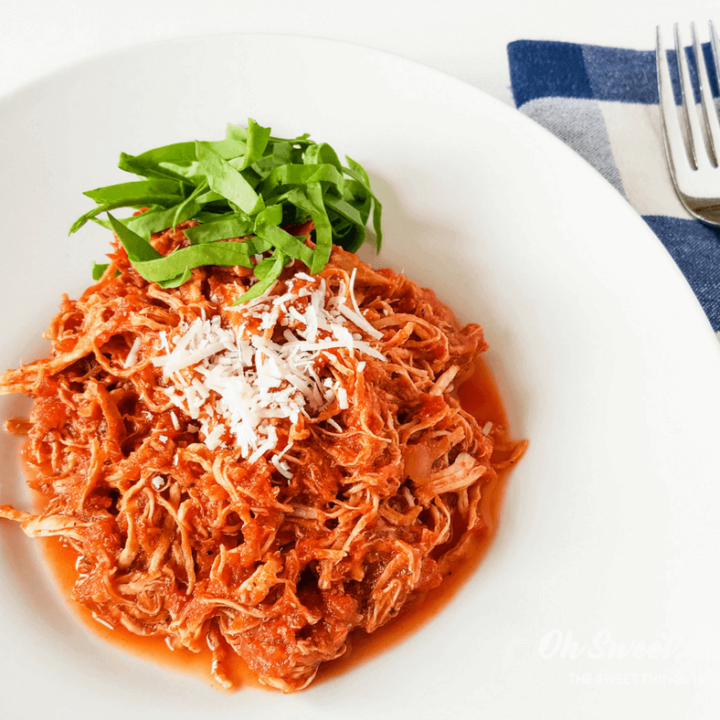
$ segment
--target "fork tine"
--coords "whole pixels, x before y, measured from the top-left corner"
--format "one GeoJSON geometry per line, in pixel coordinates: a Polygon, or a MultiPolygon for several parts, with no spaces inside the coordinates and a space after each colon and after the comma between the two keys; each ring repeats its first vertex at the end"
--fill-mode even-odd
{"type": "Polygon", "coordinates": [[[696,169],[706,168],[710,166],[709,160],[706,152],[702,152],[705,148],[699,120],[694,109],[694,98],[687,61],[683,44],[681,42],[678,24],[674,24],[675,47],[679,69],[683,108],[688,132],[688,143],[690,147],[690,153],[696,169]]]}
{"type": "Polygon", "coordinates": [[[712,162],[718,166],[718,148],[720,148],[720,125],[713,99],[706,65],[701,45],[698,40],[694,21],[691,26],[692,40],[696,58],[703,113],[712,162]]]}
{"type": "Polygon", "coordinates": [[[717,81],[720,85],[720,46],[713,21],[711,19],[709,22],[710,37],[712,53],[711,54],[713,58],[717,81]]]}
{"type": "Polygon", "coordinates": [[[710,44],[712,47],[712,55],[715,62],[715,75],[717,78],[719,84],[720,82],[720,46],[715,29],[715,23],[711,20],[707,22],[710,27],[710,44]]]}
{"type": "Polygon", "coordinates": [[[662,123],[665,137],[665,146],[671,171],[674,177],[677,169],[687,166],[689,159],[687,154],[678,116],[674,96],[666,52],[662,43],[660,27],[656,28],[656,59],[658,78],[658,84],[662,123]],[[684,158],[677,157],[677,153],[682,153],[684,158]]]}

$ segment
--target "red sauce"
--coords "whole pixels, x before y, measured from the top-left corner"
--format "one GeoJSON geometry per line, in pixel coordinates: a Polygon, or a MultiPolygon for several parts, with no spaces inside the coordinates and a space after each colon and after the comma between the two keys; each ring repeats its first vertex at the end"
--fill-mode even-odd
{"type": "MultiPolygon", "coordinates": [[[[509,471],[510,467],[483,486],[481,508],[488,530],[479,535],[470,557],[457,565],[444,579],[440,586],[414,602],[397,617],[375,633],[370,634],[360,631],[352,632],[349,649],[343,657],[321,667],[314,684],[344,672],[352,666],[368,660],[389,646],[402,640],[439,612],[448,602],[481,561],[493,538],[497,527],[509,471]]],[[[207,648],[196,654],[186,650],[171,651],[162,638],[137,636],[124,628],[111,629],[97,622],[87,608],[71,600],[70,604],[83,622],[96,634],[122,650],[176,671],[187,673],[201,679],[216,688],[221,689],[211,673],[212,653],[207,648]]],[[[502,435],[507,427],[507,420],[495,380],[485,361],[479,358],[474,374],[459,388],[459,398],[463,408],[481,423],[490,421],[502,435]]],[[[43,540],[44,552],[64,595],[70,599],[77,574],[75,567],[77,554],[54,537],[43,540]]],[[[263,687],[241,659],[230,650],[226,668],[236,688],[247,686],[263,687]]]]}
{"type": "MultiPolygon", "coordinates": [[[[63,544],[56,538],[42,539],[43,551],[63,594],[67,598],[72,609],[93,633],[120,649],[143,659],[173,670],[195,676],[218,690],[223,689],[213,677],[211,671],[213,658],[211,650],[205,646],[199,654],[185,649],[171,650],[162,638],[138,636],[124,628],[112,629],[96,621],[89,609],[72,599],[72,589],[77,577],[75,566],[77,554],[73,549],[63,544]]],[[[263,687],[238,655],[231,654],[233,662],[224,664],[236,689],[245,686],[263,687]]]]}

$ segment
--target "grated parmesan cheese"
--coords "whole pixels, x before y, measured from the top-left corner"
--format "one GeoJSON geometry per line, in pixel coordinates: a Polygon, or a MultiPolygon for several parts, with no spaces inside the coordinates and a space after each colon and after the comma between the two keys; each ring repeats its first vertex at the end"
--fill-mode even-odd
{"type": "Polygon", "coordinates": [[[160,476],[156,476],[152,478],[151,483],[156,490],[162,490],[167,484],[167,479],[160,476]]]}
{"type": "MultiPolygon", "coordinates": [[[[384,355],[363,338],[363,334],[379,341],[383,336],[362,314],[354,295],[355,269],[348,288],[343,282],[337,295],[330,293],[324,279],[299,273],[289,282],[285,293],[274,297],[261,296],[243,305],[230,308],[233,325],[223,324],[222,315],[197,318],[172,338],[161,335],[161,348],[166,352],[151,359],[171,384],[165,391],[172,403],[189,414],[200,426],[188,425],[188,431],[201,430],[205,437],[205,444],[212,450],[232,442],[239,447],[242,457],[252,463],[271,451],[270,461],[284,477],[292,477],[290,466],[283,458],[292,446],[292,442],[278,453],[277,421],[288,420],[294,425],[302,414],[310,418],[336,401],[340,410],[349,409],[348,393],[339,380],[318,376],[315,365],[319,359],[333,360],[328,350],[338,350],[352,357],[358,353],[384,361],[384,355]],[[275,330],[279,330],[284,342],[274,342],[275,330]],[[347,324],[357,328],[353,333],[347,324]]],[[[358,373],[367,366],[364,360],[355,365],[358,373]]],[[[327,422],[340,432],[342,427],[330,418],[327,422]]]]}
{"type": "Polygon", "coordinates": [[[92,614],[92,618],[97,622],[102,625],[111,630],[115,630],[114,626],[112,625],[108,622],[101,618],[93,611],[92,614]]]}
{"type": "Polygon", "coordinates": [[[124,367],[125,369],[129,368],[133,366],[137,363],[138,355],[141,344],[140,337],[136,337],[132,345],[124,363],[124,367]]]}

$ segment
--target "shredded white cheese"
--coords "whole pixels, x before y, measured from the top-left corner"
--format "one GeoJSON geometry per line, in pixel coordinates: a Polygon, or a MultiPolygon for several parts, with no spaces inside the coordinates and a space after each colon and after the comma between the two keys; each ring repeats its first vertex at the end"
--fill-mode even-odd
{"type": "Polygon", "coordinates": [[[111,630],[115,630],[115,628],[108,622],[101,618],[93,611],[92,616],[94,620],[107,628],[111,630]]]}
{"type": "Polygon", "coordinates": [[[168,482],[166,478],[160,476],[156,476],[152,478],[151,483],[156,490],[161,490],[165,487],[168,482]]]}
{"type": "Polygon", "coordinates": [[[339,432],[342,432],[342,429],[340,425],[332,418],[328,418],[326,422],[339,432]]]}
{"type": "MultiPolygon", "coordinates": [[[[223,323],[221,315],[196,319],[172,338],[161,335],[161,353],[152,359],[154,366],[163,368],[163,376],[173,384],[165,390],[173,404],[187,413],[198,423],[210,450],[236,443],[243,457],[252,463],[272,451],[270,460],[283,477],[291,477],[290,465],[283,458],[291,448],[292,442],[278,453],[277,421],[288,420],[294,425],[302,415],[315,414],[336,401],[340,410],[348,409],[350,404],[347,389],[337,380],[318,377],[315,361],[329,357],[328,350],[345,350],[352,359],[358,353],[384,361],[384,356],[363,337],[363,333],[376,341],[384,336],[362,315],[354,294],[355,270],[348,287],[342,282],[337,296],[329,292],[324,279],[298,272],[283,295],[273,297],[263,296],[243,305],[232,308],[235,324],[223,323]],[[284,341],[275,343],[276,331],[280,330],[284,341]],[[362,332],[350,332],[348,322],[362,332]]],[[[364,360],[356,363],[356,371],[361,373],[367,364],[364,360]]],[[[331,418],[328,423],[339,431],[341,427],[331,418]]]]}
{"type": "Polygon", "coordinates": [[[137,362],[139,350],[141,345],[141,341],[139,337],[136,337],[133,343],[124,363],[124,368],[126,369],[134,366],[137,362]]]}

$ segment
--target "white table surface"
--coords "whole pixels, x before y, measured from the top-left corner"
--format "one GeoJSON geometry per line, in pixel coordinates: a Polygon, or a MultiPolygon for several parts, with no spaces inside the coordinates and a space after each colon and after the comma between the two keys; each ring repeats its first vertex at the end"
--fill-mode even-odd
{"type": "Polygon", "coordinates": [[[511,104],[506,54],[507,42],[518,39],[549,39],[649,49],[653,46],[655,25],[679,20],[720,18],[720,4],[685,0],[482,0],[471,2],[432,0],[251,0],[146,0],[140,1],[74,0],[0,0],[0,97],[50,73],[96,55],[138,44],[186,36],[238,32],[266,32],[291,33],[342,40],[391,52],[428,65],[459,78],[511,104]]]}

